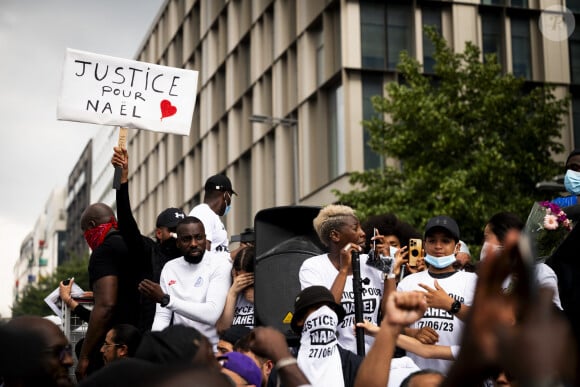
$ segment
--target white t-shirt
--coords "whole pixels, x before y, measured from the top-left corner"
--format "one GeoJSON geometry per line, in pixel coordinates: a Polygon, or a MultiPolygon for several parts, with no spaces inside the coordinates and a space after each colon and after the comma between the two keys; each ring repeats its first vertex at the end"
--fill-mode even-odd
{"type": "Polygon", "coordinates": [[[558,308],[562,310],[558,287],[558,279],[556,274],[551,267],[543,263],[537,263],[535,266],[535,270],[536,278],[539,287],[544,288],[548,288],[553,290],[553,297],[552,301],[558,308]]]}
{"type": "Polygon", "coordinates": [[[301,334],[300,345],[297,358],[298,365],[313,386],[335,386],[340,387],[344,386],[344,382],[341,361],[336,334],[336,328],[338,321],[336,313],[327,306],[322,306],[307,317],[301,334]]]}
{"type": "MultiPolygon", "coordinates": [[[[376,325],[380,325],[378,319],[384,287],[384,283],[382,277],[382,272],[365,264],[368,258],[367,254],[361,254],[360,259],[361,279],[369,278],[369,285],[362,285],[363,313],[363,317],[376,325]]],[[[332,263],[327,254],[312,257],[304,261],[299,272],[299,278],[302,289],[310,286],[319,285],[330,289],[335,279],[339,272],[332,263]]],[[[341,303],[346,312],[345,318],[338,326],[337,330],[339,335],[338,340],[341,346],[357,354],[356,343],[356,339],[354,331],[355,319],[353,284],[353,278],[350,274],[346,280],[345,286],[343,292],[341,303]]],[[[371,336],[365,335],[365,347],[367,353],[375,339],[371,336]]]]}
{"type": "Polygon", "coordinates": [[[228,247],[229,244],[227,231],[219,216],[205,203],[201,203],[194,207],[189,214],[189,216],[193,216],[201,220],[204,226],[207,240],[211,241],[211,251],[224,252],[222,251],[229,252],[228,247]]]}
{"type": "MultiPolygon", "coordinates": [[[[396,291],[426,291],[418,285],[423,284],[435,289],[434,281],[436,279],[441,287],[453,298],[466,305],[472,305],[477,280],[477,276],[473,273],[460,271],[456,272],[451,275],[444,278],[436,278],[429,274],[428,269],[405,277],[398,285],[396,291]]],[[[461,338],[464,326],[464,323],[446,310],[434,308],[428,308],[423,317],[419,320],[411,325],[412,328],[421,328],[427,326],[435,330],[439,335],[438,345],[451,346],[460,345],[461,338]]],[[[434,359],[427,359],[411,353],[407,354],[413,359],[419,368],[423,369],[430,368],[446,373],[453,361],[434,359]]]]}
{"type": "Polygon", "coordinates": [[[251,329],[255,328],[254,327],[254,304],[246,299],[243,294],[239,294],[237,298],[233,317],[232,326],[238,325],[245,326],[251,329]]]}
{"type": "MultiPolygon", "coordinates": [[[[553,269],[544,263],[536,263],[534,266],[535,275],[535,279],[539,287],[552,289],[553,295],[552,302],[561,310],[563,309],[561,303],[559,295],[558,284],[558,279],[556,274],[553,269]]],[[[510,288],[511,284],[511,275],[504,280],[502,286],[502,290],[506,291],[510,288]]]]}
{"type": "Polygon", "coordinates": [[[420,369],[409,356],[405,356],[398,358],[394,358],[391,360],[389,377],[387,387],[399,387],[403,381],[411,374],[415,372],[420,370],[420,369]]]}
{"type": "Polygon", "coordinates": [[[180,324],[194,327],[207,337],[214,347],[218,344],[218,337],[215,325],[224,308],[228,291],[231,285],[231,263],[221,255],[212,252],[206,251],[202,260],[199,264],[191,264],[182,257],[168,261],[163,268],[160,278],[160,285],[164,293],[170,294],[170,302],[166,307],[156,306],[156,313],[151,331],[160,331],[170,325],[172,314],[174,325],[180,324]]]}

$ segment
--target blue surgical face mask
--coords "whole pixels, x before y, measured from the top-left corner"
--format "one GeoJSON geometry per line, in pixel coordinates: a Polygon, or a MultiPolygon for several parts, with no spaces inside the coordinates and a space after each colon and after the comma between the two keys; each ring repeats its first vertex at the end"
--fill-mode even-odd
{"type": "Polygon", "coordinates": [[[438,269],[442,269],[447,267],[451,265],[456,261],[455,254],[451,254],[446,256],[440,257],[435,257],[428,254],[427,254],[424,259],[428,264],[438,269]]]}
{"type": "Polygon", "coordinates": [[[580,195],[580,172],[572,171],[574,170],[568,169],[565,175],[564,182],[565,187],[567,191],[574,195],[580,195]]]}
{"type": "Polygon", "coordinates": [[[224,195],[224,199],[226,204],[226,208],[225,208],[223,216],[227,215],[228,213],[231,209],[231,195],[227,192],[225,192],[224,195]],[[228,197],[227,199],[225,195],[228,195],[228,197]],[[229,202],[228,204],[228,200],[229,198],[229,202]]]}

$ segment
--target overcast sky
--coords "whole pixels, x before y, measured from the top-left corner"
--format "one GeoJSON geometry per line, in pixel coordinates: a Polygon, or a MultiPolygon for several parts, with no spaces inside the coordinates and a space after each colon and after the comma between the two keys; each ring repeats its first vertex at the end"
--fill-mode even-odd
{"type": "Polygon", "coordinates": [[[66,47],[95,53],[131,59],[135,56],[164,0],[0,0],[0,135],[0,251],[0,315],[9,316],[14,281],[13,266],[19,254],[20,243],[32,229],[52,190],[65,184],[71,171],[87,142],[95,134],[96,125],[60,121],[56,121],[56,106],[60,85],[62,66],[66,47]]]}

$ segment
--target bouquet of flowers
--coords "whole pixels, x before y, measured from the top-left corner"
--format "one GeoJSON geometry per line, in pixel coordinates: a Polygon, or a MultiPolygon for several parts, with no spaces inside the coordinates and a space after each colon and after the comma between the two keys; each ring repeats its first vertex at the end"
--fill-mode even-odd
{"type": "Polygon", "coordinates": [[[572,223],[568,218],[565,212],[557,205],[548,201],[535,203],[529,215],[526,223],[525,230],[531,238],[535,245],[539,260],[543,261],[551,255],[554,251],[567,236],[572,229],[572,223]]]}

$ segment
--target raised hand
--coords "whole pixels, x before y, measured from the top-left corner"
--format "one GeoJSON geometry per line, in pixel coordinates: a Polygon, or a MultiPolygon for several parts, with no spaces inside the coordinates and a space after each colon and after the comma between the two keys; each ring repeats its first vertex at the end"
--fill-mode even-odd
{"type": "Polygon", "coordinates": [[[404,326],[409,325],[420,319],[428,308],[426,296],[423,292],[413,291],[415,292],[394,292],[389,295],[386,304],[386,311],[385,318],[388,323],[392,325],[397,325],[404,326]]]}

